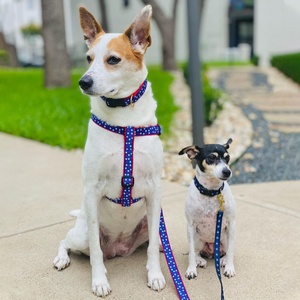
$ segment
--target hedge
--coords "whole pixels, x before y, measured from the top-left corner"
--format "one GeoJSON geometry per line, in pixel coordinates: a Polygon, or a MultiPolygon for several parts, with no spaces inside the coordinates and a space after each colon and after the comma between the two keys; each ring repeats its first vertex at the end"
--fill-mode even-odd
{"type": "Polygon", "coordinates": [[[271,60],[271,64],[287,76],[294,80],[296,82],[300,84],[300,53],[293,53],[295,54],[291,54],[283,55],[273,56],[271,60]]]}
{"type": "MultiPolygon", "coordinates": [[[[205,121],[206,125],[210,125],[216,118],[218,114],[223,108],[223,102],[222,97],[221,99],[222,94],[220,90],[212,87],[206,75],[207,67],[207,65],[203,64],[202,77],[204,102],[205,114],[205,121]]],[[[186,80],[188,84],[188,63],[181,63],[180,65],[183,70],[185,79],[187,79],[186,80]]]]}

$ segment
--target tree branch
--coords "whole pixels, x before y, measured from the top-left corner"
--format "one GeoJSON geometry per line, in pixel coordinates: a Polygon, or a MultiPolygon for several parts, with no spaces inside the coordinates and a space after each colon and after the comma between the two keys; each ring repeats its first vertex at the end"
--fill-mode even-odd
{"type": "Polygon", "coordinates": [[[153,18],[156,22],[161,32],[163,32],[165,27],[165,24],[169,21],[165,14],[164,13],[155,0],[142,0],[142,2],[146,5],[150,4],[152,6],[153,12],[153,18]]]}

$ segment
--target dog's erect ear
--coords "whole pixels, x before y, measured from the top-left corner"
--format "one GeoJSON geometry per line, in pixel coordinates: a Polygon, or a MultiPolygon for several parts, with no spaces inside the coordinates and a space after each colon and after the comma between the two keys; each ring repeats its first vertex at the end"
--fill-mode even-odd
{"type": "Polygon", "coordinates": [[[138,14],[133,22],[125,32],[125,35],[127,35],[131,43],[133,50],[136,55],[143,55],[151,44],[150,27],[150,22],[152,15],[152,9],[151,5],[146,5],[142,10],[139,14],[138,14]]]}
{"type": "Polygon", "coordinates": [[[95,39],[98,34],[103,34],[105,33],[102,29],[100,24],[96,21],[93,15],[83,7],[80,7],[79,10],[80,19],[80,23],[82,30],[84,34],[84,40],[86,40],[87,45],[89,48],[91,44],[95,39]]]}
{"type": "Polygon", "coordinates": [[[187,154],[187,155],[190,159],[194,159],[199,153],[201,149],[197,146],[191,146],[187,147],[181,150],[178,154],[180,155],[187,154]]]}
{"type": "Polygon", "coordinates": [[[224,149],[229,149],[229,145],[231,144],[233,140],[230,138],[229,139],[226,144],[222,145],[226,148],[224,149]]]}

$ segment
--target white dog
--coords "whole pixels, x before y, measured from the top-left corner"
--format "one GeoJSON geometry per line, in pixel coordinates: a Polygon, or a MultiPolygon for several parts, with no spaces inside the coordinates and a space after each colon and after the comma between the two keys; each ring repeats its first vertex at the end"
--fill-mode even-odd
{"type": "Polygon", "coordinates": [[[54,260],[54,266],[59,270],[66,268],[70,262],[68,254],[69,249],[77,250],[89,255],[92,268],[92,291],[98,296],[104,297],[112,291],[107,279],[103,259],[112,257],[129,255],[140,245],[149,239],[147,268],[148,272],[148,286],[159,291],[165,287],[165,280],[161,270],[159,259],[159,223],[161,203],[161,181],[163,149],[158,135],[136,136],[134,142],[134,166],[132,176],[123,176],[124,152],[124,135],[113,132],[97,125],[102,124],[117,126],[147,127],[158,124],[155,112],[157,105],[153,97],[150,83],[145,82],[147,72],[143,56],[151,44],[150,29],[150,21],[152,14],[152,6],[146,6],[137,16],[124,34],[106,34],[91,14],[85,8],[80,7],[80,20],[85,39],[89,48],[87,57],[90,67],[79,82],[82,92],[90,96],[92,110],[94,119],[89,122],[88,135],[84,153],[83,166],[84,194],[82,206],[78,215],[75,227],[69,231],[65,239],[61,241],[57,255],[54,260]],[[122,191],[122,184],[126,188],[131,188],[130,197],[130,204],[134,199],[141,200],[128,207],[124,207],[113,202],[120,198],[122,191]]]}
{"type": "Polygon", "coordinates": [[[225,201],[224,206],[225,211],[223,217],[220,248],[220,256],[224,255],[221,259],[221,266],[225,267],[224,274],[229,278],[235,276],[235,271],[233,262],[234,256],[235,232],[235,220],[236,208],[235,201],[229,186],[226,181],[231,177],[231,171],[228,165],[230,157],[227,151],[232,140],[230,138],[225,145],[212,144],[206,145],[202,148],[195,146],[186,147],[179,152],[179,155],[186,153],[190,159],[194,159],[197,163],[196,170],[196,176],[193,183],[190,185],[185,205],[185,213],[187,220],[187,232],[189,244],[189,265],[185,275],[189,279],[197,277],[197,266],[205,268],[207,264],[206,260],[202,256],[210,258],[214,255],[214,242],[217,216],[216,212],[220,205],[217,196],[221,189],[225,201]]]}

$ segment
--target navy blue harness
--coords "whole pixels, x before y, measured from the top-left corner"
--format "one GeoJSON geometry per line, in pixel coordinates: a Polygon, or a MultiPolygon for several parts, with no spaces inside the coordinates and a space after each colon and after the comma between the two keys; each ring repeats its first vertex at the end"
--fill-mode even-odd
{"type": "MultiPolygon", "coordinates": [[[[106,197],[109,200],[124,207],[128,207],[142,199],[143,197],[132,199],[132,187],[134,186],[133,167],[134,138],[137,136],[161,135],[161,127],[157,125],[146,127],[139,127],[135,128],[130,126],[126,127],[116,126],[110,125],[99,119],[93,114],[91,118],[94,123],[105,129],[118,134],[124,135],[124,154],[123,175],[121,178],[122,193],[120,198],[113,199],[106,197]]],[[[160,219],[160,224],[159,229],[160,237],[166,261],[174,283],[179,299],[185,300],[189,300],[189,297],[185,288],[172,251],[168,237],[163,215],[163,212],[161,208],[160,219]]]]}
{"type": "Polygon", "coordinates": [[[225,201],[224,200],[223,196],[222,191],[224,188],[224,181],[220,189],[216,190],[209,190],[205,188],[205,187],[201,185],[195,175],[194,180],[194,184],[201,194],[211,197],[216,196],[217,194],[217,198],[220,203],[220,206],[216,213],[217,217],[215,235],[214,249],[215,263],[216,272],[220,282],[221,288],[221,300],[224,300],[224,294],[222,281],[220,269],[220,244],[221,236],[222,220],[224,212],[224,208],[223,205],[225,201]]]}

